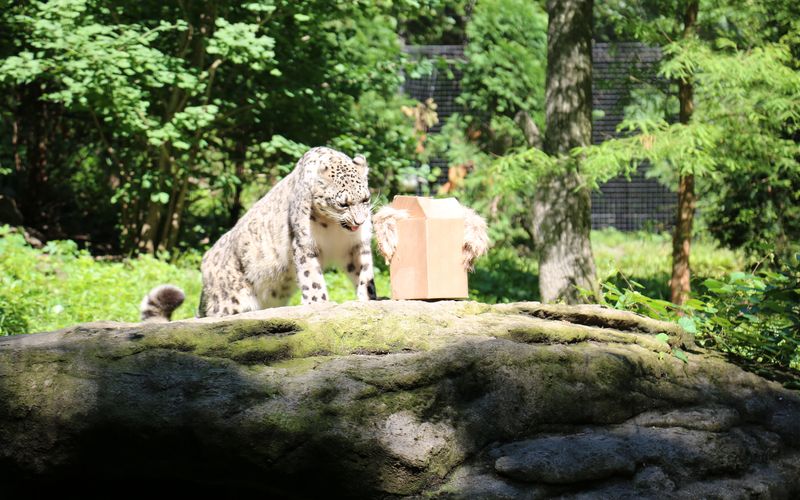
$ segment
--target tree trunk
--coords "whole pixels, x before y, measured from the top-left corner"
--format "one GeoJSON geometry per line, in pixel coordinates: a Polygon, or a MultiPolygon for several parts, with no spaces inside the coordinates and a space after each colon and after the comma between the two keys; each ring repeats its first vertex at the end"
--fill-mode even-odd
{"type": "Polygon", "coordinates": [[[234,188],[234,193],[229,216],[229,226],[232,227],[236,224],[243,210],[241,196],[243,189],[245,171],[246,151],[246,147],[243,139],[239,139],[235,147],[236,156],[235,159],[235,175],[238,181],[234,188]]]}
{"type": "MultiPolygon", "coordinates": [[[[20,124],[22,120],[19,112],[16,109],[13,114],[12,133],[12,148],[14,161],[15,171],[18,176],[22,174],[23,170],[23,164],[20,152],[20,124]]],[[[18,101],[20,99],[20,92],[16,91],[15,93],[18,101]]]]}
{"type": "Polygon", "coordinates": [[[180,175],[185,173],[178,169],[176,171],[169,172],[172,177],[172,182],[169,201],[166,206],[163,214],[163,218],[161,226],[161,235],[159,239],[159,250],[165,250],[170,251],[170,247],[169,242],[174,231],[178,230],[176,226],[178,222],[176,216],[179,195],[183,189],[184,183],[186,178],[180,175]]]}
{"type": "Polygon", "coordinates": [[[177,201],[175,211],[174,211],[170,220],[171,230],[167,243],[167,250],[171,252],[177,245],[180,234],[180,230],[182,223],[182,218],[186,209],[186,202],[190,180],[189,176],[187,175],[183,178],[180,190],[177,195],[177,201]]]}
{"type": "MultiPolygon", "coordinates": [[[[684,304],[688,298],[691,290],[690,279],[690,255],[693,221],[696,204],[696,198],[694,186],[694,176],[690,173],[681,173],[679,180],[677,217],[673,240],[673,253],[672,274],[670,282],[671,301],[678,305],[684,304]]],[[[681,124],[689,124],[694,108],[693,97],[693,84],[690,77],[679,81],[679,100],[680,106],[679,119],[681,124]]],[[[699,2],[695,0],[688,4],[684,16],[684,27],[683,38],[694,36],[699,6],[699,2]]]]}
{"type": "MultiPolygon", "coordinates": [[[[159,157],[155,171],[157,172],[153,189],[149,192],[143,190],[142,194],[148,197],[145,199],[146,215],[140,230],[138,245],[140,251],[155,255],[161,248],[161,233],[162,225],[168,223],[163,219],[167,208],[161,202],[152,200],[149,193],[155,193],[162,192],[166,189],[164,178],[173,174],[173,163],[168,146],[165,144],[159,148],[159,157]]],[[[170,198],[169,202],[174,201],[170,198]]]]}
{"type": "Polygon", "coordinates": [[[48,195],[49,145],[50,139],[48,113],[49,103],[42,100],[44,84],[39,81],[20,86],[17,95],[17,106],[14,112],[15,119],[14,136],[15,168],[17,172],[17,200],[26,224],[46,232],[55,224],[47,219],[45,205],[50,199],[48,195]]]}
{"type": "MultiPolygon", "coordinates": [[[[533,225],[535,242],[539,256],[539,284],[541,300],[545,302],[562,301],[575,303],[587,300],[579,294],[579,289],[587,290],[597,297],[599,291],[590,240],[591,221],[590,216],[591,205],[589,191],[583,184],[575,164],[569,163],[563,172],[542,180],[535,197],[533,209],[533,225]]],[[[593,0],[548,0],[548,63],[546,89],[546,128],[544,150],[551,156],[567,155],[572,148],[591,144],[591,100],[592,66],[591,49],[593,0]]]]}

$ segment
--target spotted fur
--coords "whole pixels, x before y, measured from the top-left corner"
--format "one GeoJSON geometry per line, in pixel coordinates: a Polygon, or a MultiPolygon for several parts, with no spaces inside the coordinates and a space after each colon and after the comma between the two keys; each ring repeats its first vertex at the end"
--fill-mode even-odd
{"type": "Polygon", "coordinates": [[[173,285],[161,285],[154,288],[145,296],[140,305],[140,317],[143,322],[162,322],[169,321],[173,311],[183,303],[185,299],[184,292],[179,288],[173,285]]]}
{"type": "Polygon", "coordinates": [[[285,305],[296,289],[300,287],[303,305],[330,300],[322,270],[334,264],[345,269],[356,289],[357,299],[364,301],[376,298],[374,285],[371,246],[370,195],[367,184],[368,165],[363,156],[350,157],[331,148],[313,148],[301,158],[292,172],[278,183],[245,214],[231,230],[222,236],[203,258],[201,267],[203,283],[199,316],[221,316],[285,305]]]}

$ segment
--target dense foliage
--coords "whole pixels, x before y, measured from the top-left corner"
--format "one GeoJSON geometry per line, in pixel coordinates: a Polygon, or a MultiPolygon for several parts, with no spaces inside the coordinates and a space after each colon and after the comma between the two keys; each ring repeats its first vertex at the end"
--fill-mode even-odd
{"type": "Polygon", "coordinates": [[[544,125],[544,86],[546,63],[546,44],[547,15],[537,3],[521,0],[482,0],[476,4],[473,16],[467,26],[466,62],[463,66],[462,90],[458,100],[466,110],[462,116],[467,132],[484,151],[496,154],[505,154],[511,147],[526,145],[526,126],[531,119],[540,130],[544,125]]]}
{"type": "MultiPolygon", "coordinates": [[[[768,167],[778,170],[764,185],[774,185],[797,171],[798,83],[800,76],[796,55],[799,49],[800,25],[784,17],[744,15],[718,5],[701,18],[703,38],[669,42],[681,26],[676,8],[684,1],[658,3],[606,2],[598,7],[599,21],[612,22],[622,40],[637,39],[649,44],[663,45],[664,59],[659,75],[669,83],[689,74],[696,79],[696,107],[693,123],[686,125],[674,123],[677,107],[675,87],[637,86],[625,111],[626,118],[618,127],[625,135],[623,139],[604,142],[601,146],[574,151],[574,155],[582,159],[581,169],[587,182],[595,185],[617,175],[629,173],[644,159],[650,159],[661,167],[659,174],[663,182],[673,185],[680,171],[694,172],[717,184],[706,188],[709,195],[731,178],[720,177],[729,170],[752,180],[768,167]],[[761,31],[751,23],[760,21],[761,31]],[[781,28],[772,27],[779,19],[781,28]]],[[[534,184],[540,176],[559,166],[535,148],[503,159],[495,167],[510,178],[508,186],[520,187],[534,184]]],[[[797,4],[787,2],[782,8],[784,15],[797,4]]],[[[636,68],[627,68],[633,81],[637,79],[636,68]]],[[[749,5],[763,15],[761,6],[749,5]]]]}
{"type": "Polygon", "coordinates": [[[0,334],[4,335],[57,329],[80,322],[103,320],[137,321],[139,303],[150,288],[168,281],[186,290],[187,303],[176,312],[175,318],[193,317],[197,307],[200,289],[200,276],[196,260],[185,263],[186,268],[172,265],[148,255],[116,261],[96,260],[84,250],[79,250],[73,241],[51,241],[41,250],[36,250],[27,245],[21,235],[0,225],[0,334]]]}
{"type": "Polygon", "coordinates": [[[759,256],[764,249],[762,242],[769,241],[771,249],[783,259],[797,251],[800,237],[796,208],[800,195],[800,143],[794,137],[800,130],[800,102],[796,99],[800,88],[800,70],[786,41],[747,50],[733,48],[713,50],[705,46],[672,45],[665,49],[672,58],[662,66],[662,74],[669,78],[678,77],[691,66],[694,75],[697,106],[691,124],[670,123],[664,108],[669,106],[668,100],[656,93],[639,95],[640,101],[628,107],[629,116],[620,126],[625,130],[639,132],[626,138],[606,142],[585,152],[584,168],[595,179],[605,179],[609,171],[626,172],[638,161],[650,159],[662,179],[672,185],[678,171],[690,171],[701,179],[701,208],[708,229],[723,242],[737,247],[742,246],[759,256]],[[654,102],[664,103],[660,108],[654,102]]]}
{"type": "Polygon", "coordinates": [[[606,171],[609,163],[624,171],[627,161],[647,157],[655,161],[660,178],[668,185],[674,185],[680,172],[698,175],[702,227],[729,246],[744,248],[757,259],[769,253],[775,256],[777,268],[797,251],[800,232],[796,208],[800,199],[800,105],[796,97],[800,91],[800,25],[797,20],[800,10],[797,3],[778,0],[759,2],[728,1],[724,2],[699,2],[698,33],[693,37],[679,41],[680,18],[669,13],[680,12],[687,2],[670,0],[657,2],[605,2],[598,7],[609,31],[621,37],[663,46],[664,60],[660,74],[668,81],[693,78],[695,109],[691,123],[685,125],[669,123],[678,111],[674,88],[644,88],[634,94],[621,129],[639,134],[622,142],[612,142],[591,153],[597,161],[586,168],[594,172],[606,171]]]}
{"type": "Polygon", "coordinates": [[[678,322],[689,332],[695,334],[699,344],[704,347],[716,348],[731,355],[735,361],[760,374],[784,382],[787,386],[800,389],[800,255],[780,272],[763,270],[754,273],[734,272],[720,279],[706,279],[702,281],[699,292],[683,306],[678,307],[668,301],[654,298],[644,285],[628,279],[623,287],[609,281],[604,284],[605,299],[612,307],[633,311],[659,319],[678,322]]]}
{"type": "Polygon", "coordinates": [[[531,250],[532,243],[529,231],[528,195],[513,189],[495,190],[490,167],[496,156],[539,142],[544,125],[544,84],[545,80],[547,15],[540,3],[521,0],[481,0],[475,4],[472,15],[466,27],[465,61],[458,68],[463,74],[459,99],[464,111],[450,117],[439,136],[432,139],[428,155],[445,157],[451,166],[468,173],[466,179],[453,187],[453,192],[489,219],[492,238],[498,245],[511,245],[524,255],[531,250]]]}
{"type": "Polygon", "coordinates": [[[400,110],[405,101],[397,96],[403,61],[395,31],[397,14],[413,12],[416,2],[393,3],[316,1],[194,2],[102,2],[94,0],[60,0],[48,2],[6,2],[0,13],[0,87],[4,95],[0,133],[0,187],[17,199],[27,224],[52,235],[74,235],[89,229],[91,242],[151,251],[213,239],[241,213],[243,186],[261,178],[269,184],[285,173],[308,146],[327,144],[369,157],[377,185],[393,180],[392,172],[414,161],[414,129],[400,110]],[[88,217],[98,223],[91,229],[80,223],[88,217]]]}

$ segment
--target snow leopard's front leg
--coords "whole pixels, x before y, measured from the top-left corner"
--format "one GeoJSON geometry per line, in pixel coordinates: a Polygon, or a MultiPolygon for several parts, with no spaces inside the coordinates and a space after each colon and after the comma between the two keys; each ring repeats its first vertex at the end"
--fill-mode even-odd
{"type": "Polygon", "coordinates": [[[311,207],[307,197],[303,197],[294,201],[290,209],[289,219],[290,221],[293,258],[298,281],[302,296],[301,303],[306,304],[314,302],[323,302],[328,300],[328,294],[321,266],[318,247],[314,241],[311,233],[310,220],[311,207]]]}
{"type": "Polygon", "coordinates": [[[350,261],[347,266],[348,275],[356,288],[356,296],[359,301],[365,301],[377,299],[376,291],[374,281],[374,273],[371,248],[369,236],[351,249],[350,261]]]}

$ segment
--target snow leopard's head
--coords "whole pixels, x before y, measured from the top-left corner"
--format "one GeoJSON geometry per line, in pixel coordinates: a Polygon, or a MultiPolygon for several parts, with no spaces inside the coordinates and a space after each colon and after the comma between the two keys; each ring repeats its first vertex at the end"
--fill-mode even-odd
{"type": "Polygon", "coordinates": [[[364,224],[370,220],[371,211],[370,194],[368,187],[368,166],[366,160],[362,155],[358,155],[351,159],[345,154],[325,148],[324,158],[320,158],[318,169],[318,180],[314,194],[314,203],[316,211],[335,222],[348,231],[356,231],[364,224]]]}

